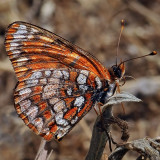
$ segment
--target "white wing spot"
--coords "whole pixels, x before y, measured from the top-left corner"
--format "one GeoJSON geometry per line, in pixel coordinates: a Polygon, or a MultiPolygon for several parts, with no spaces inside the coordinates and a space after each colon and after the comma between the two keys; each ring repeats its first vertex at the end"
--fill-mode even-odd
{"type": "Polygon", "coordinates": [[[48,77],[51,75],[51,71],[50,70],[46,70],[48,71],[45,71],[45,76],[48,77]]]}
{"type": "Polygon", "coordinates": [[[67,93],[70,97],[72,94],[72,88],[68,88],[67,91],[67,93]]]}
{"type": "Polygon", "coordinates": [[[60,80],[56,78],[48,78],[48,83],[57,84],[59,84],[60,80]]]}
{"type": "Polygon", "coordinates": [[[53,105],[57,102],[61,100],[57,98],[51,98],[50,100],[49,98],[49,103],[53,105]]]}
{"type": "Polygon", "coordinates": [[[23,89],[19,91],[19,95],[23,95],[26,94],[26,96],[30,96],[28,95],[32,92],[30,88],[26,88],[24,89],[23,89]]]}
{"type": "Polygon", "coordinates": [[[57,139],[59,139],[64,136],[64,135],[68,133],[68,132],[71,127],[72,126],[68,125],[65,127],[59,127],[58,131],[57,132],[57,139]]]}
{"type": "Polygon", "coordinates": [[[21,35],[17,34],[18,35],[14,34],[13,35],[14,40],[19,41],[21,39],[25,39],[27,37],[25,35],[21,35]]]}
{"type": "Polygon", "coordinates": [[[42,128],[41,132],[46,134],[47,136],[50,132],[50,129],[48,128],[42,128]]]}
{"type": "Polygon", "coordinates": [[[81,73],[87,76],[89,75],[89,71],[87,70],[81,70],[81,73]]]}
{"type": "Polygon", "coordinates": [[[70,72],[66,71],[63,70],[62,72],[64,76],[64,78],[66,81],[69,77],[69,73],[70,72]]]}
{"type": "Polygon", "coordinates": [[[62,118],[63,120],[63,112],[60,112],[55,115],[55,120],[57,124],[59,124],[63,123],[62,118]]]}
{"type": "Polygon", "coordinates": [[[38,79],[29,79],[25,82],[28,84],[30,84],[37,85],[38,83],[38,79]]]}
{"type": "Polygon", "coordinates": [[[34,72],[29,79],[40,79],[38,78],[42,77],[42,73],[39,71],[35,72],[34,72]]]}
{"type": "MultiPolygon", "coordinates": [[[[14,43],[19,42],[22,40],[20,39],[13,39],[12,42],[16,42],[14,43]]],[[[13,36],[14,38],[14,35],[13,36]]]]}
{"type": "Polygon", "coordinates": [[[97,84],[97,89],[100,89],[102,87],[102,83],[98,76],[95,78],[96,86],[97,84]]]}
{"type": "Polygon", "coordinates": [[[16,47],[20,45],[19,43],[10,43],[11,48],[12,47],[16,47]]]}
{"type": "Polygon", "coordinates": [[[37,106],[33,106],[29,108],[28,112],[26,112],[26,114],[31,122],[36,116],[38,112],[38,107],[37,106]]]}
{"type": "Polygon", "coordinates": [[[35,37],[32,35],[27,35],[28,40],[29,39],[33,39],[35,37]]]}
{"type": "Polygon", "coordinates": [[[60,102],[55,103],[54,108],[55,111],[57,112],[61,112],[65,107],[65,102],[62,100],[58,101],[60,102]]]}
{"type": "Polygon", "coordinates": [[[59,70],[54,70],[53,73],[53,77],[55,78],[59,78],[57,79],[62,78],[62,76],[63,76],[61,71],[59,70]]]}
{"type": "Polygon", "coordinates": [[[19,57],[21,58],[17,59],[17,66],[20,66],[25,65],[28,59],[24,57],[19,57]]]}
{"type": "Polygon", "coordinates": [[[71,124],[75,124],[77,122],[78,118],[79,117],[75,117],[75,118],[71,120],[71,124]]]}
{"type": "Polygon", "coordinates": [[[78,97],[75,99],[74,106],[80,107],[83,103],[84,104],[85,99],[83,98],[85,97],[82,96],[78,97]]]}
{"type": "Polygon", "coordinates": [[[60,119],[55,122],[59,125],[63,125],[64,126],[68,125],[68,124],[67,120],[63,119],[60,119]]]}
{"type": "Polygon", "coordinates": [[[9,50],[8,48],[5,50],[9,51],[12,50],[16,50],[18,48],[15,46],[10,46],[9,50]]]}
{"type": "Polygon", "coordinates": [[[39,132],[41,132],[43,125],[43,119],[41,118],[37,118],[32,121],[33,126],[34,124],[35,126],[39,132]]]}
{"type": "Polygon", "coordinates": [[[40,83],[43,84],[47,84],[47,79],[45,78],[41,79],[40,78],[40,83]]]}
{"type": "MultiPolygon", "coordinates": [[[[24,57],[20,57],[15,61],[19,62],[23,62],[28,60],[28,58],[24,57]]],[[[19,53],[19,52],[20,51],[16,52],[19,53]]]]}
{"type": "Polygon", "coordinates": [[[86,83],[87,77],[83,74],[79,74],[79,76],[77,78],[77,82],[80,84],[85,84],[86,83]]]}
{"type": "Polygon", "coordinates": [[[31,28],[31,33],[33,33],[40,32],[34,28],[31,28]]]}
{"type": "Polygon", "coordinates": [[[32,92],[30,88],[26,88],[19,91],[19,98],[17,102],[16,100],[16,103],[14,104],[16,104],[25,99],[29,97],[31,92],[32,92]]]}
{"type": "Polygon", "coordinates": [[[22,112],[29,108],[31,104],[31,101],[29,100],[24,100],[23,102],[22,100],[19,104],[21,108],[21,112],[22,112]]]}
{"type": "Polygon", "coordinates": [[[88,88],[88,86],[84,85],[79,85],[79,88],[81,91],[82,89],[84,93],[88,88]]]}
{"type": "Polygon", "coordinates": [[[19,27],[21,29],[27,30],[26,29],[28,28],[26,26],[21,24],[19,27]]]}
{"type": "MultiPolygon", "coordinates": [[[[22,52],[19,50],[15,50],[13,51],[12,52],[12,56],[14,54],[20,54],[22,52]]],[[[16,56],[17,56],[18,55],[16,55],[16,56]]]]}
{"type": "Polygon", "coordinates": [[[45,99],[48,99],[52,97],[56,94],[56,90],[58,87],[58,85],[54,84],[56,85],[47,85],[44,87],[44,91],[42,96],[44,100],[45,99]]]}
{"type": "Polygon", "coordinates": [[[17,31],[18,32],[13,33],[16,34],[23,34],[21,35],[28,33],[27,29],[26,31],[26,26],[22,25],[24,26],[21,25],[20,26],[17,31]]]}

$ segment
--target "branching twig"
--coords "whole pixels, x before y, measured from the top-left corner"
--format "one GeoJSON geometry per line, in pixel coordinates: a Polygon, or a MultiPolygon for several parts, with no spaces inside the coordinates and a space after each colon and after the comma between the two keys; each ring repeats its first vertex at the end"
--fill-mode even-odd
{"type": "Polygon", "coordinates": [[[116,96],[111,97],[107,103],[106,102],[105,107],[103,110],[102,115],[98,116],[93,129],[91,142],[89,151],[86,157],[86,160],[100,160],[103,153],[103,151],[108,140],[109,141],[109,145],[111,148],[111,140],[112,140],[109,134],[110,130],[111,121],[107,123],[104,122],[106,122],[113,117],[112,112],[112,105],[115,104],[120,103],[125,101],[129,102],[130,101],[138,102],[141,100],[132,95],[127,93],[123,93],[121,94],[116,94],[116,96]],[[105,123],[104,125],[102,124],[105,123]]]}
{"type": "Polygon", "coordinates": [[[137,152],[141,155],[137,158],[137,160],[149,158],[151,160],[160,160],[160,139],[159,137],[154,139],[148,138],[147,138],[136,140],[133,141],[125,144],[116,148],[114,152],[109,156],[108,160],[121,160],[126,153],[130,150],[132,150],[137,152]]]}

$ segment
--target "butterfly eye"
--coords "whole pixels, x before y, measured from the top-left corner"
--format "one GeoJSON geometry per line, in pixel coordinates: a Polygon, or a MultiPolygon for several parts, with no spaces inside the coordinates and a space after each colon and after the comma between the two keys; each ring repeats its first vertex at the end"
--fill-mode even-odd
{"type": "Polygon", "coordinates": [[[114,65],[113,67],[112,65],[113,72],[115,77],[120,78],[122,77],[122,72],[119,66],[114,65]]]}
{"type": "Polygon", "coordinates": [[[117,68],[115,72],[116,77],[121,78],[122,74],[122,73],[120,68],[117,68]]]}

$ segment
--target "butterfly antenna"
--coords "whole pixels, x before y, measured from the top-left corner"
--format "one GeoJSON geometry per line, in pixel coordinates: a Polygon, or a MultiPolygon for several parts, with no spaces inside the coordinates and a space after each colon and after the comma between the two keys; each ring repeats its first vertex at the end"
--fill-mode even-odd
{"type": "Polygon", "coordinates": [[[119,37],[117,46],[116,59],[116,66],[118,65],[118,61],[117,63],[118,59],[118,54],[120,41],[123,30],[124,28],[125,22],[122,18],[121,23],[121,28],[119,37]]]}
{"type": "Polygon", "coordinates": [[[149,56],[153,56],[157,54],[157,52],[156,51],[152,51],[151,53],[141,56],[140,56],[126,60],[122,61],[119,65],[121,65],[123,63],[133,60],[145,57],[149,56]]]}

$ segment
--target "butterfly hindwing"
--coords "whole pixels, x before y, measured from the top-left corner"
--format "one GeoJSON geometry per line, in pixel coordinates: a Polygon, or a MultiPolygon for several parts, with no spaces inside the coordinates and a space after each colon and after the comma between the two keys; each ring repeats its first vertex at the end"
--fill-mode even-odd
{"type": "Polygon", "coordinates": [[[39,135],[43,136],[47,141],[53,138],[60,139],[71,130],[76,123],[78,123],[81,118],[91,109],[95,102],[91,100],[94,92],[95,86],[94,82],[92,82],[88,77],[92,76],[92,79],[95,75],[86,70],[76,70],[56,69],[53,70],[49,70],[37,71],[33,73],[29,78],[19,83],[15,91],[15,107],[18,114],[22,118],[26,125],[39,135]],[[90,81],[90,85],[87,84],[87,81],[90,81]],[[92,88],[92,93],[88,90],[92,88]]]}

